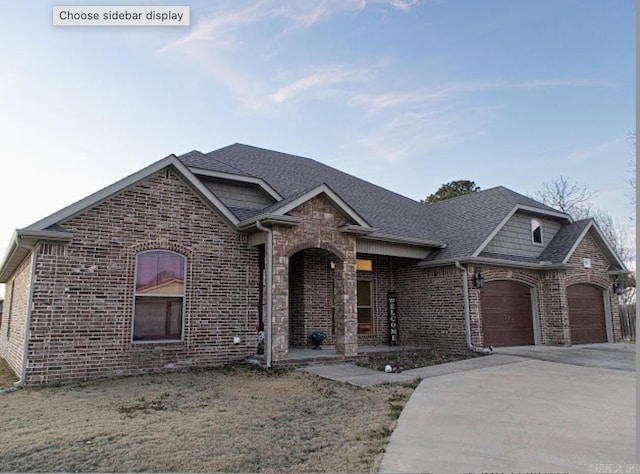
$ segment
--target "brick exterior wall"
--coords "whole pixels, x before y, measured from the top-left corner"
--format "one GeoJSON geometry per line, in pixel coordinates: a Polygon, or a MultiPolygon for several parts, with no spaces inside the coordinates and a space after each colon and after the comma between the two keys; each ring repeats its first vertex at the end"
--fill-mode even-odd
{"type": "Polygon", "coordinates": [[[289,347],[308,348],[313,347],[310,338],[311,333],[317,330],[324,331],[327,336],[323,345],[331,346],[335,344],[335,337],[332,318],[332,297],[334,276],[330,266],[329,252],[319,249],[307,249],[294,254],[289,261],[289,279],[290,283],[289,306],[289,347]]]}
{"type": "Polygon", "coordinates": [[[187,184],[172,171],[164,170],[61,224],[74,235],[67,247],[43,245],[37,259],[37,276],[34,288],[31,334],[28,351],[27,383],[62,382],[75,379],[149,372],[181,367],[214,365],[255,354],[256,346],[259,265],[257,249],[249,246],[246,236],[236,233],[214,212],[201,201],[187,184]],[[135,255],[149,249],[167,249],[186,256],[187,261],[183,340],[178,342],[132,342],[132,322],[135,255]],[[240,337],[240,345],[232,343],[235,336],[240,337]]]}
{"type": "Polygon", "coordinates": [[[398,317],[401,344],[419,346],[455,353],[463,353],[467,351],[465,340],[464,305],[461,274],[454,266],[431,268],[418,267],[417,262],[412,264],[408,263],[397,268],[396,287],[398,299],[398,317]]]}
{"type": "Polygon", "coordinates": [[[6,360],[8,364],[18,376],[22,375],[24,344],[31,274],[31,257],[27,256],[21,263],[11,278],[6,284],[6,291],[2,321],[0,327],[0,357],[6,360]]]}

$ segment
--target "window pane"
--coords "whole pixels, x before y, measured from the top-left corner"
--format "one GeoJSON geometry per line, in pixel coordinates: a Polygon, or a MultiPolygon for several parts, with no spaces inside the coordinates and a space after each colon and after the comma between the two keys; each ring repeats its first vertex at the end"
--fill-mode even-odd
{"type": "Polygon", "coordinates": [[[134,340],[179,340],[181,337],[182,323],[182,311],[183,297],[151,297],[137,296],[135,304],[134,333],[134,340]]]}
{"type": "Polygon", "coordinates": [[[367,333],[372,333],[372,308],[358,308],[358,334],[367,333]]]}
{"type": "Polygon", "coordinates": [[[370,272],[373,271],[373,265],[372,260],[366,259],[357,259],[356,262],[356,269],[359,271],[366,271],[370,272]]]}
{"type": "Polygon", "coordinates": [[[541,227],[537,227],[533,232],[533,241],[536,243],[542,243],[542,232],[541,227]]]}
{"type": "Polygon", "coordinates": [[[184,291],[185,258],[180,255],[168,252],[157,251],[143,253],[138,255],[136,261],[136,292],[148,294],[182,295],[184,291]]]}
{"type": "Polygon", "coordinates": [[[357,306],[371,306],[372,302],[371,293],[372,293],[371,288],[371,282],[367,281],[357,281],[357,306]]]}

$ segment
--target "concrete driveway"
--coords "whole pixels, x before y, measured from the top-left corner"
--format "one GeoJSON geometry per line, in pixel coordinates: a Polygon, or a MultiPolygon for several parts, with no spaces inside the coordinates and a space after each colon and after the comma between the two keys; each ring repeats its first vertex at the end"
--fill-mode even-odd
{"type": "MultiPolygon", "coordinates": [[[[567,348],[549,347],[523,347],[498,349],[498,353],[519,357],[518,361],[502,365],[493,365],[427,378],[422,381],[403,410],[380,466],[380,472],[628,472],[626,465],[636,463],[636,413],[635,344],[599,344],[567,348]]],[[[495,356],[486,356],[487,363],[495,356]]]]}

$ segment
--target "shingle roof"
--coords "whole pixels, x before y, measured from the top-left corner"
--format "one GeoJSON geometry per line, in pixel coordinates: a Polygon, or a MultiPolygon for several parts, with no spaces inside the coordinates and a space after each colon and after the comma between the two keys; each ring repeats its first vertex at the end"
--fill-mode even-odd
{"type": "Polygon", "coordinates": [[[592,220],[593,219],[584,219],[564,226],[559,230],[551,241],[540,255],[540,261],[550,261],[554,263],[559,263],[563,262],[565,258],[573,247],[577,240],[592,220]]]}
{"type": "Polygon", "coordinates": [[[436,237],[447,243],[447,247],[434,253],[427,257],[426,262],[446,259],[454,259],[472,255],[484,242],[487,237],[498,227],[503,220],[517,205],[533,207],[543,211],[558,212],[552,208],[502,186],[493,188],[445,200],[425,206],[434,219],[436,237]]]}
{"type": "MultiPolygon", "coordinates": [[[[233,172],[263,179],[288,201],[323,183],[331,187],[340,197],[381,234],[446,243],[447,247],[434,253],[427,259],[433,261],[471,256],[516,205],[530,206],[545,211],[557,211],[534,200],[501,186],[428,205],[423,204],[311,159],[241,144],[234,144],[206,154],[192,152],[178,157],[185,165],[217,171],[233,172]]],[[[238,217],[245,212],[233,210],[238,217]]],[[[273,207],[280,207],[278,202],[273,207]]]]}

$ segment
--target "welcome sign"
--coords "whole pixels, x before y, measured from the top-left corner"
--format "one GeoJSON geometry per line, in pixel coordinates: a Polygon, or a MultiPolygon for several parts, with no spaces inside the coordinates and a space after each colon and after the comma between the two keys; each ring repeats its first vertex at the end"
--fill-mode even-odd
{"type": "Polygon", "coordinates": [[[388,308],[389,337],[389,345],[394,346],[398,344],[398,339],[399,335],[398,331],[397,310],[397,300],[396,293],[390,291],[387,296],[388,308]]]}

